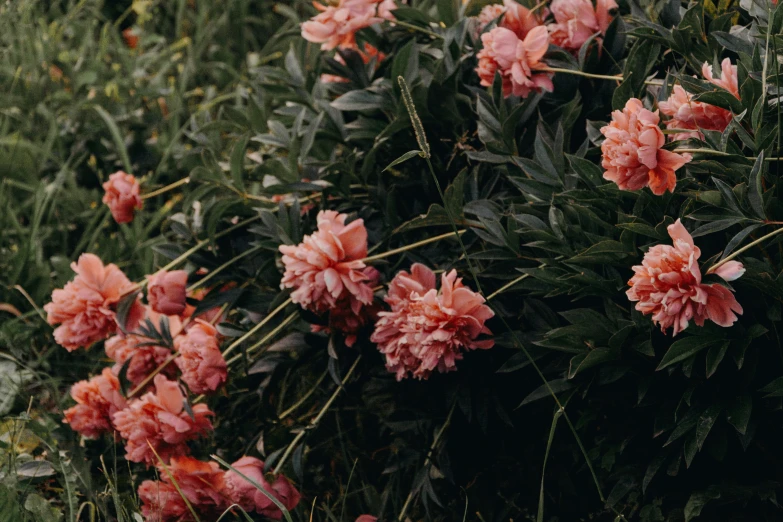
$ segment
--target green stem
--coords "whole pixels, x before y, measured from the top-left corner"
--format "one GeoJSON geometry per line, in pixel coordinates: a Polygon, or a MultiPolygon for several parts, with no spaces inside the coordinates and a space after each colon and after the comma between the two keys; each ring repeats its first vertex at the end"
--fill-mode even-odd
{"type": "Polygon", "coordinates": [[[182,185],[186,184],[190,182],[190,178],[186,177],[175,182],[156,190],[142,195],[141,198],[143,200],[157,196],[166,192],[174,189],[182,185]]]}
{"type": "MultiPolygon", "coordinates": [[[[280,331],[294,321],[298,315],[297,311],[287,317],[276,327],[255,344],[245,351],[249,354],[259,347],[273,339],[280,331]]],[[[237,354],[226,362],[230,365],[241,357],[241,354],[237,354]]]]}
{"type": "MultiPolygon", "coordinates": [[[[569,74],[595,79],[599,79],[615,81],[623,81],[623,75],[605,75],[589,73],[582,71],[569,69],[548,67],[544,72],[549,72],[569,74]]],[[[644,84],[658,86],[664,85],[662,80],[652,79],[654,80],[646,80],[644,84]]]]}
{"type": "Polygon", "coordinates": [[[782,232],[783,232],[783,227],[782,227],[752,242],[736,251],[732,254],[723,259],[712,266],[706,273],[709,274],[713,273],[714,271],[724,264],[730,261],[751,248],[769,239],[782,232]]]}
{"type": "Polygon", "coordinates": [[[293,300],[289,297],[265,318],[245,334],[229,345],[223,353],[224,358],[235,348],[271,321],[278,313],[286,308],[293,300]]]}
{"type": "Polygon", "coordinates": [[[208,281],[210,280],[232,264],[249,255],[260,250],[262,246],[256,246],[231,259],[211,272],[210,272],[203,278],[187,288],[187,292],[189,293],[202,286],[208,281]]]}
{"type": "MultiPolygon", "coordinates": [[[[433,237],[408,245],[379,254],[372,256],[370,256],[360,260],[361,262],[368,263],[388,257],[396,254],[401,253],[445,239],[453,236],[455,233],[448,233],[433,237]]],[[[459,235],[464,234],[468,230],[460,230],[456,232],[459,235]]]]}
{"type": "Polygon", "coordinates": [[[421,32],[430,36],[437,39],[444,39],[443,36],[428,29],[421,27],[405,22],[397,20],[389,21],[390,25],[404,27],[411,30],[421,32]]]}

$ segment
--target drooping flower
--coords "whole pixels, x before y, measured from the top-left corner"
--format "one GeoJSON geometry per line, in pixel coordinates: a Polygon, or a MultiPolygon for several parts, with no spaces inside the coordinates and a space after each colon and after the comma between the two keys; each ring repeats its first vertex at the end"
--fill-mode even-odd
{"type": "Polygon", "coordinates": [[[621,190],[639,190],[648,185],[654,194],[661,195],[668,190],[673,192],[676,185],[675,171],[691,160],[690,154],[680,154],[662,149],[666,140],[659,126],[660,120],[658,114],[645,109],[639,99],[630,98],[622,111],[613,111],[611,122],[602,128],[601,132],[606,138],[601,146],[602,154],[602,165],[605,170],[603,177],[617,184],[621,190]]]}
{"type": "Polygon", "coordinates": [[[188,277],[188,273],[183,270],[169,271],[171,272],[161,271],[148,277],[148,291],[147,298],[150,305],[154,311],[165,315],[179,315],[185,310],[186,304],[186,290],[188,277]]]}
{"type": "Polygon", "coordinates": [[[70,265],[76,275],[73,280],[67,283],[64,288],[54,290],[51,302],[43,307],[47,314],[47,320],[50,325],[60,325],[54,331],[55,341],[70,352],[81,347],[86,347],[109,336],[117,330],[115,306],[124,294],[133,290],[135,286],[115,264],[104,265],[95,254],[82,254],[76,263],[70,265]]]}
{"type": "Polygon", "coordinates": [[[536,27],[541,25],[549,13],[548,9],[544,8],[532,11],[515,0],[503,0],[502,5],[501,3],[488,5],[483,8],[478,16],[478,20],[479,32],[483,32],[486,27],[492,22],[503,16],[499,24],[499,26],[513,31],[520,39],[524,39],[530,31],[536,27]]]}
{"type": "Polygon", "coordinates": [[[605,35],[612,20],[610,11],[619,7],[614,0],[596,0],[595,7],[591,0],[553,0],[550,7],[556,21],[548,26],[553,44],[571,51],[578,51],[589,38],[597,33],[605,35]]]}
{"type": "Polygon", "coordinates": [[[105,368],[101,374],[87,381],[81,381],[73,385],[71,389],[71,396],[78,403],[64,412],[65,422],[70,425],[73,430],[88,438],[96,438],[105,433],[112,432],[112,418],[113,414],[125,408],[127,404],[121,392],[120,384],[109,368],[105,368]]]}
{"type": "Polygon", "coordinates": [[[192,522],[191,514],[183,498],[174,486],[168,483],[160,481],[144,480],[138,488],[138,494],[139,498],[142,503],[141,510],[145,522],[192,522]]]}
{"type": "Polygon", "coordinates": [[[493,85],[496,72],[502,77],[504,97],[512,95],[526,97],[532,92],[546,91],[551,92],[553,88],[552,77],[553,73],[547,72],[549,68],[542,60],[548,49],[549,39],[546,28],[538,25],[528,32],[524,39],[520,39],[513,31],[504,27],[497,27],[481,35],[483,48],[477,55],[479,62],[476,70],[483,86],[488,87],[493,85]]]}
{"type": "Polygon", "coordinates": [[[204,321],[197,319],[185,332],[174,339],[174,348],[179,354],[175,362],[182,372],[182,379],[191,391],[191,392],[201,394],[213,392],[225,383],[227,376],[227,364],[220,350],[215,327],[204,321]]]}
{"type": "MultiPolygon", "coordinates": [[[[675,336],[687,327],[691,319],[700,327],[708,319],[723,327],[731,326],[737,319],[737,315],[744,311],[730,290],[719,284],[703,284],[698,261],[700,250],[694,244],[692,237],[679,220],[667,228],[674,245],[655,245],[647,251],[641,264],[633,267],[635,274],[628,283],[631,287],[626,293],[630,301],[637,302],[635,308],[645,315],[652,314],[652,321],[664,331],[671,327],[675,336]]],[[[740,262],[729,262],[714,273],[728,280],[737,279],[745,271],[740,262]]]]}
{"type": "Polygon", "coordinates": [[[143,206],[143,202],[140,196],[140,186],[138,180],[132,175],[119,171],[109,176],[109,180],[103,184],[105,193],[102,200],[109,208],[115,221],[120,224],[133,222],[135,210],[140,210],[143,206]]]}
{"type": "Polygon", "coordinates": [[[351,47],[356,45],[355,33],[359,30],[387,20],[393,19],[392,11],[397,7],[393,0],[339,0],[336,5],[325,6],[317,1],[312,4],[321,12],[310,20],[302,24],[302,38],[314,43],[321,43],[321,50],[330,50],[340,47],[351,47]]]}
{"type": "MultiPolygon", "coordinates": [[[[135,335],[116,335],[106,340],[104,347],[107,356],[115,361],[114,372],[117,376],[125,364],[130,359],[126,372],[126,377],[131,384],[138,385],[143,381],[170,356],[171,350],[165,347],[146,344],[149,340],[135,335]]],[[[174,365],[169,365],[161,371],[166,375],[173,377],[172,372],[174,365]]]]}
{"type": "Polygon", "coordinates": [[[372,304],[373,294],[365,264],[360,260],[367,256],[367,232],[362,219],[355,220],[345,226],[346,215],[331,211],[320,211],[317,217],[318,231],[304,238],[303,242],[296,246],[284,245],[279,247],[286,271],[281,282],[281,288],[294,288],[291,297],[294,302],[311,311],[320,314],[335,308],[338,302],[348,302],[354,313],[358,313],[362,306],[372,304]]]}
{"type": "Polygon", "coordinates": [[[191,409],[192,415],[185,409],[185,398],[177,382],[168,380],[164,375],[156,375],[154,379],[155,391],[146,393],[139,399],[134,401],[125,409],[114,414],[113,420],[115,427],[125,441],[126,457],[129,461],[155,465],[159,463],[150,445],[164,462],[168,462],[171,457],[186,455],[190,452],[186,442],[197,438],[213,428],[209,418],[214,413],[204,404],[193,405],[191,409]]]}
{"type": "Polygon", "coordinates": [[[355,522],[377,522],[378,518],[374,516],[367,514],[363,514],[358,517],[355,522]]]}
{"type": "Polygon", "coordinates": [[[247,512],[255,512],[276,521],[282,519],[282,511],[260,490],[244,477],[248,478],[260,485],[271,494],[288,510],[293,510],[300,501],[301,495],[285,476],[279,474],[275,476],[264,476],[264,463],[256,458],[244,456],[231,465],[238,473],[231,471],[226,472],[225,476],[226,492],[231,501],[239,505],[247,512]]]}
{"type": "MultiPolygon", "coordinates": [[[[693,95],[685,91],[681,85],[675,85],[668,99],[659,103],[659,108],[663,114],[671,118],[665,122],[668,129],[688,129],[693,131],[674,134],[671,140],[678,140],[692,138],[702,139],[703,135],[701,131],[706,130],[722,132],[728,127],[733,117],[731,111],[703,102],[693,100],[693,95]]],[[[721,62],[721,78],[715,78],[711,67],[706,61],[702,67],[702,75],[707,81],[724,89],[739,99],[740,98],[736,65],[732,65],[730,59],[726,58],[721,62]]]]}
{"type": "Polygon", "coordinates": [[[463,285],[455,270],[441,275],[441,291],[435,289],[436,275],[428,268],[420,264],[413,264],[410,273],[400,271],[390,284],[388,294],[385,300],[391,307],[390,312],[381,312],[371,339],[386,356],[386,366],[400,380],[409,375],[422,379],[428,378],[432,371],[446,372],[456,370],[456,361],[462,359],[464,351],[491,348],[494,344],[493,339],[479,340],[479,336],[491,333],[484,323],[495,315],[485,303],[484,298],[463,285]]]}

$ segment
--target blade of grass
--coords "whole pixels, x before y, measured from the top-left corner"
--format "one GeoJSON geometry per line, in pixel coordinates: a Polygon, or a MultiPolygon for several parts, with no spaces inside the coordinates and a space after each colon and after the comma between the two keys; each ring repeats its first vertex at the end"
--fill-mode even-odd
{"type": "Polygon", "coordinates": [[[285,519],[289,522],[294,522],[289,512],[283,504],[279,500],[260,484],[254,480],[243,474],[228,463],[216,455],[213,454],[209,456],[217,462],[247,481],[262,493],[281,510],[285,519]]]}

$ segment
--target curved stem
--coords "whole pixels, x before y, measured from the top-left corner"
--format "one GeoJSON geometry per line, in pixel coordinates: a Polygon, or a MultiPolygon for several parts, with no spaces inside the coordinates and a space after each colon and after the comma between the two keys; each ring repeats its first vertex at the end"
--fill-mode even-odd
{"type": "MultiPolygon", "coordinates": [[[[247,353],[251,353],[257,348],[268,342],[272,339],[284,328],[296,319],[298,312],[294,312],[281,322],[281,323],[255,344],[246,350],[247,353]]],[[[241,354],[238,354],[227,361],[227,365],[230,365],[241,357],[241,354]]]]}
{"type": "Polygon", "coordinates": [[[284,411],[278,415],[278,419],[283,419],[292,413],[312,395],[318,387],[328,375],[328,370],[326,370],[311,388],[298,400],[294,404],[284,411]]]}
{"type": "MultiPolygon", "coordinates": [[[[448,233],[433,237],[408,245],[372,256],[370,256],[360,260],[362,262],[367,263],[385,258],[396,254],[401,253],[442,240],[447,238],[454,237],[455,233],[453,231],[448,233]]],[[[467,232],[467,228],[457,232],[458,236],[467,232]]]]}
{"type": "Polygon", "coordinates": [[[154,191],[140,195],[142,200],[154,197],[174,189],[190,182],[190,177],[186,177],[175,182],[154,191]]]}
{"type": "Polygon", "coordinates": [[[289,297],[265,318],[250,330],[228,346],[222,355],[225,357],[235,348],[271,321],[278,313],[286,308],[293,300],[289,297]]]}
{"type": "Polygon", "coordinates": [[[487,298],[486,296],[486,301],[489,301],[498,295],[502,293],[515,285],[528,277],[531,274],[523,274],[503,286],[491,294],[487,298]]]}
{"type": "Polygon", "coordinates": [[[758,239],[739,249],[730,255],[718,262],[708,269],[707,274],[711,274],[717,269],[724,264],[730,261],[749,249],[769,239],[782,232],[783,232],[783,227],[782,227],[758,239]]]}
{"type": "Polygon", "coordinates": [[[225,269],[234,263],[247,256],[258,251],[263,247],[260,246],[256,246],[231,259],[211,272],[205,275],[206,276],[186,289],[188,293],[202,286],[208,281],[225,269]]]}

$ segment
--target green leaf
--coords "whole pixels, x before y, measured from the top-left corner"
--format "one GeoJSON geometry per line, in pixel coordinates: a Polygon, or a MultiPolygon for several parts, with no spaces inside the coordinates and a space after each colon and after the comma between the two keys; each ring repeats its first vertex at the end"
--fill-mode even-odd
{"type": "Polygon", "coordinates": [[[418,150],[412,150],[405,153],[393,161],[383,169],[384,172],[395,166],[404,162],[416,156],[422,156],[422,151],[418,150]]]}
{"type": "Polygon", "coordinates": [[[684,360],[694,355],[714,343],[717,339],[713,337],[691,336],[679,340],[673,343],[662,359],[656,370],[657,371],[661,370],[671,365],[684,360]]]}
{"type": "Polygon", "coordinates": [[[455,0],[437,0],[437,8],[440,19],[447,27],[454,25],[458,18],[459,6],[460,4],[455,0]]]}
{"type": "Polygon", "coordinates": [[[244,180],[244,167],[245,153],[249,139],[248,134],[240,138],[235,144],[231,154],[230,170],[234,186],[239,190],[243,192],[245,191],[244,180]]]}
{"type": "Polygon", "coordinates": [[[341,96],[332,102],[330,106],[342,111],[356,111],[380,109],[384,107],[384,100],[383,96],[364,90],[353,90],[341,96]]]}
{"type": "Polygon", "coordinates": [[[685,522],[689,522],[693,519],[700,515],[703,508],[709,501],[720,498],[720,493],[714,489],[709,489],[705,491],[693,493],[690,497],[684,509],[685,522]]]}
{"type": "MultiPolygon", "coordinates": [[[[60,510],[53,506],[45,499],[39,495],[31,492],[27,497],[25,501],[24,507],[28,512],[32,513],[36,522],[57,522],[62,519],[63,514],[60,510]]],[[[11,519],[2,519],[10,522],[11,519]]]]}
{"type": "Polygon", "coordinates": [[[47,477],[55,475],[56,471],[52,465],[52,464],[44,460],[33,460],[24,463],[16,467],[16,472],[17,476],[27,479],[32,478],[36,478],[47,477]]]}
{"type": "Polygon", "coordinates": [[[730,342],[731,341],[725,341],[724,343],[711,347],[706,356],[706,377],[709,378],[714,374],[724,357],[730,342]]]}
{"type": "Polygon", "coordinates": [[[730,403],[726,408],[727,420],[741,435],[745,435],[752,411],[752,399],[750,395],[746,393],[739,396],[730,403]]]}
{"type": "Polygon", "coordinates": [[[756,215],[762,219],[766,219],[762,190],[762,183],[764,159],[764,151],[762,151],[756,159],[749,175],[748,188],[748,197],[751,207],[756,215]]]}
{"type": "Polygon", "coordinates": [[[724,182],[714,177],[711,178],[720,192],[724,203],[727,207],[739,215],[744,215],[735,196],[732,189],[724,182]]]}
{"type": "Polygon", "coordinates": [[[722,410],[722,403],[715,403],[706,410],[700,417],[697,423],[696,430],[696,445],[699,450],[701,450],[708,434],[711,430],[722,410]]]}

